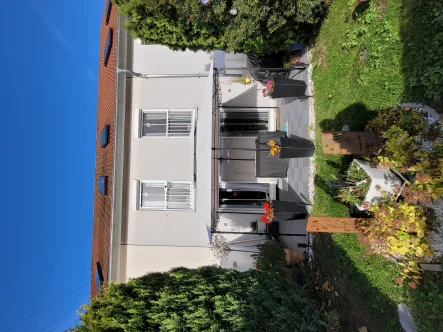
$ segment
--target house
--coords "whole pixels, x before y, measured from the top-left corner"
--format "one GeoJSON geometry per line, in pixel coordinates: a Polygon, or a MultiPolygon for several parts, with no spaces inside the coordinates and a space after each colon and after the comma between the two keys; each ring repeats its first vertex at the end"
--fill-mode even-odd
{"type": "Polygon", "coordinates": [[[254,267],[254,246],[263,242],[263,236],[252,232],[265,232],[265,225],[258,221],[263,211],[262,204],[268,198],[275,199],[278,191],[276,178],[256,177],[255,140],[259,133],[276,130],[279,126],[277,101],[263,95],[261,82],[249,82],[248,72],[238,69],[246,66],[246,55],[214,52],[173,51],[161,45],[145,45],[139,40],[132,39],[124,28],[125,18],[118,15],[116,6],[106,0],[101,26],[96,158],[92,251],[91,296],[95,297],[104,281],[125,282],[148,272],[165,271],[178,266],[193,268],[213,264],[244,270],[254,267]],[[223,235],[234,250],[220,260],[211,248],[212,234],[216,232],[229,232],[223,235]]]}

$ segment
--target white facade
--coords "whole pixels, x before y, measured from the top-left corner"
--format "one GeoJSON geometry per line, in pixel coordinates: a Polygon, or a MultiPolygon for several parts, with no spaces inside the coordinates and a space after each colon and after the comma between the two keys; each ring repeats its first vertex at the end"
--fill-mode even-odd
{"type": "MultiPolygon", "coordinates": [[[[173,51],[164,46],[143,44],[124,35],[119,47],[125,47],[125,61],[118,64],[134,72],[149,75],[173,75],[169,77],[155,78],[126,77],[126,81],[120,77],[120,104],[125,115],[124,128],[124,143],[122,177],[122,202],[114,202],[122,206],[120,225],[113,220],[113,230],[111,266],[113,270],[110,275],[113,280],[123,282],[149,272],[164,271],[181,266],[193,268],[205,265],[219,265],[244,271],[255,265],[250,253],[233,251],[221,260],[215,258],[211,246],[211,225],[217,217],[218,230],[245,232],[251,231],[251,222],[257,221],[260,231],[264,231],[264,224],[258,221],[262,210],[262,201],[267,197],[275,198],[276,179],[258,179],[254,176],[255,168],[254,154],[250,151],[239,153],[229,149],[233,147],[254,148],[255,129],[276,130],[277,110],[274,101],[262,94],[263,85],[254,81],[246,85],[233,80],[247,74],[237,70],[230,77],[228,71],[218,79],[218,84],[214,79],[214,53],[173,51]],[[182,183],[193,188],[186,195],[186,203],[174,201],[184,198],[189,189],[179,189],[175,192],[170,188],[173,183],[182,183]],[[207,73],[206,77],[178,77],[174,75],[207,73]],[[258,119],[259,125],[244,125],[242,118],[249,124],[258,119]],[[192,114],[189,124],[183,126],[183,118],[189,119],[192,114]],[[241,136],[234,127],[242,131],[246,130],[246,136],[241,136]],[[214,105],[214,94],[218,94],[218,105],[214,105]],[[165,196],[163,205],[159,204],[163,191],[165,196]],[[251,159],[241,161],[231,160],[236,158],[251,159]],[[188,208],[182,209],[184,203],[188,208]],[[120,226],[119,232],[114,231],[120,226]]],[[[263,240],[263,236],[251,234],[226,234],[225,237],[235,249],[252,248],[263,240]]],[[[223,55],[225,66],[246,67],[246,55],[223,55]]],[[[120,35],[127,33],[119,31],[120,35]]]]}

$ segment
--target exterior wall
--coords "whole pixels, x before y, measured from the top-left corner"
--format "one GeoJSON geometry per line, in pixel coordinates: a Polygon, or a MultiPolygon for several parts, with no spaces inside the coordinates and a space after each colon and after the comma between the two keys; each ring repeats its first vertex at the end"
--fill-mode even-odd
{"type": "Polygon", "coordinates": [[[213,57],[212,53],[200,51],[195,52],[191,51],[171,51],[168,47],[161,45],[140,45],[136,40],[134,43],[134,71],[137,72],[153,74],[173,74],[196,73],[201,73],[208,72],[211,65],[213,57]]]}
{"type": "Polygon", "coordinates": [[[277,107],[277,101],[267,96],[263,96],[263,90],[265,87],[262,83],[253,81],[247,85],[240,83],[234,82],[235,77],[223,76],[225,77],[220,77],[221,101],[223,106],[240,107],[277,107]]]}
{"type": "MultiPolygon", "coordinates": [[[[210,118],[202,114],[208,106],[211,110],[213,105],[203,105],[206,90],[212,81],[212,77],[192,78],[132,78],[131,110],[132,114],[130,133],[129,174],[129,201],[127,215],[127,227],[126,238],[121,244],[139,246],[209,246],[209,232],[206,224],[210,224],[210,213],[206,213],[211,204],[204,201],[210,195],[210,185],[202,182],[203,174],[199,173],[210,160],[210,157],[203,159],[198,147],[202,141],[211,141],[210,118]],[[162,180],[193,181],[195,176],[195,211],[169,211],[137,210],[139,180],[162,180]],[[140,113],[140,109],[173,109],[175,108],[195,109],[197,136],[182,138],[138,137],[140,113]],[[209,127],[208,131],[198,129],[209,127]]],[[[145,74],[184,74],[209,72],[212,61],[212,54],[203,52],[180,52],[170,50],[166,47],[157,45],[140,45],[135,40],[133,46],[132,71],[145,74]]],[[[169,261],[162,253],[158,247],[128,247],[126,270],[130,278],[136,276],[136,271],[147,272],[152,261],[152,272],[156,269],[158,259],[169,261]]]]}
{"type": "MultiPolygon", "coordinates": [[[[237,251],[231,251],[227,256],[222,258],[220,264],[221,267],[229,269],[229,268],[234,269],[240,271],[246,271],[250,269],[254,269],[256,264],[255,263],[255,258],[251,255],[255,255],[252,253],[237,251]]],[[[246,247],[245,250],[249,250],[251,248],[246,247]]]]}
{"type": "Polygon", "coordinates": [[[247,61],[247,55],[238,53],[227,53],[220,51],[215,51],[214,55],[216,67],[223,67],[228,69],[220,71],[220,84],[221,102],[223,106],[242,107],[277,107],[277,102],[269,97],[264,97],[262,91],[265,86],[259,82],[252,81],[250,84],[245,85],[234,81],[237,77],[251,77],[249,71],[243,71],[235,69],[231,70],[228,68],[245,68],[248,66],[247,61]]]}
{"type": "MultiPolygon", "coordinates": [[[[219,264],[240,270],[245,270],[254,266],[254,259],[250,253],[232,252],[220,262],[214,256],[210,247],[211,197],[211,141],[212,93],[211,84],[212,77],[206,78],[155,78],[149,79],[131,78],[132,92],[129,96],[129,110],[131,114],[129,139],[128,204],[125,234],[122,240],[120,274],[122,282],[149,272],[166,271],[178,266],[193,268],[206,265],[219,264]],[[195,178],[195,211],[158,211],[137,209],[139,180],[161,180],[194,181],[195,178]],[[196,109],[196,136],[187,138],[169,138],[139,137],[140,117],[141,110],[160,109],[184,109],[196,109]]],[[[201,73],[211,71],[212,55],[204,52],[176,52],[159,45],[142,45],[134,41],[130,70],[144,74],[178,74],[201,73]]],[[[225,77],[221,79],[221,100],[237,107],[270,107],[270,130],[275,130],[276,118],[275,104],[272,99],[263,97],[261,91],[263,87],[255,82],[247,86],[237,83],[233,83],[231,78],[225,77]]],[[[250,231],[250,222],[259,219],[259,215],[230,214],[230,217],[222,217],[219,224],[221,230],[250,231]]],[[[231,164],[229,170],[225,175],[227,180],[236,180],[247,182],[268,182],[264,179],[255,179],[255,163],[247,170],[244,166],[231,164]]],[[[246,248],[262,243],[264,237],[251,234],[242,235],[232,234],[225,237],[237,248],[246,248]]],[[[254,146],[254,138],[227,138],[224,143],[228,146],[254,146]]],[[[264,224],[259,221],[260,231],[264,231],[264,224]]],[[[232,63],[242,60],[238,56],[232,63]]]]}
{"type": "Polygon", "coordinates": [[[213,255],[211,248],[197,247],[185,247],[163,246],[122,246],[122,251],[126,259],[126,271],[121,280],[124,281],[141,276],[149,272],[165,272],[175,267],[197,268],[202,266],[213,265],[219,265],[219,261],[213,255]]]}
{"type": "MultiPolygon", "coordinates": [[[[224,257],[220,260],[220,266],[224,268],[231,268],[241,271],[245,271],[252,268],[255,268],[255,261],[254,252],[258,252],[257,245],[264,243],[264,236],[251,234],[219,234],[230,243],[230,248],[234,251],[231,251],[224,257]]],[[[259,220],[261,215],[257,214],[222,213],[219,216],[218,231],[251,232],[250,222],[257,221],[258,228],[258,232],[264,232],[266,228],[265,224],[259,220]]]]}

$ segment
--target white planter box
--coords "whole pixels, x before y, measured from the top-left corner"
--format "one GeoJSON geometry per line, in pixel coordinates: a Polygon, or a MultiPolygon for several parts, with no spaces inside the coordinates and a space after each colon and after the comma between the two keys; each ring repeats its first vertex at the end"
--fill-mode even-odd
{"type": "MultiPolygon", "coordinates": [[[[365,171],[370,178],[371,182],[368,192],[363,202],[367,202],[371,205],[380,201],[382,192],[385,192],[389,194],[395,195],[395,194],[392,188],[395,184],[396,185],[402,186],[402,180],[387,168],[378,167],[374,168],[370,166],[369,162],[358,160],[354,160],[358,167],[365,171]],[[379,186],[379,191],[375,188],[379,186]]],[[[367,210],[360,205],[356,207],[361,211],[367,210]]]]}

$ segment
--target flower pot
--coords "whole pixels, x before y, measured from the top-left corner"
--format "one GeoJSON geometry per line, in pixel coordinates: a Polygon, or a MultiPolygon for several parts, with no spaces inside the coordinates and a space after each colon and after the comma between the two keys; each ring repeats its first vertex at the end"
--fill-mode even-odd
{"type": "Polygon", "coordinates": [[[301,97],[305,97],[307,86],[305,81],[299,80],[295,80],[278,77],[274,77],[274,90],[270,94],[272,98],[280,98],[301,97]]]}
{"type": "Polygon", "coordinates": [[[267,224],[266,225],[266,233],[270,234],[268,235],[278,234],[279,232],[279,223],[275,221],[274,222],[267,224]]]}
{"type": "MultiPolygon", "coordinates": [[[[368,192],[365,197],[364,202],[366,202],[370,205],[374,204],[379,203],[382,197],[382,192],[385,192],[391,195],[398,195],[398,192],[395,192],[394,187],[399,187],[400,188],[403,182],[400,178],[387,168],[379,167],[371,167],[369,163],[365,161],[357,160],[353,161],[371,178],[371,183],[368,192]]],[[[361,211],[367,210],[367,206],[366,208],[361,205],[357,205],[357,208],[361,211]]]]}

